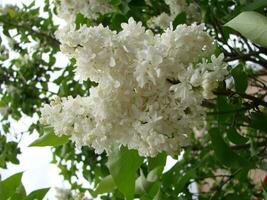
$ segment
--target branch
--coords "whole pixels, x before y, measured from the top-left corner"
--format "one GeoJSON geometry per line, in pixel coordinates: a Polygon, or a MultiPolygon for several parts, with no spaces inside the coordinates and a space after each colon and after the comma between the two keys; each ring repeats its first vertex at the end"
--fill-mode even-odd
{"type": "MultiPolygon", "coordinates": [[[[231,149],[236,150],[246,149],[250,147],[251,145],[251,143],[247,143],[249,144],[244,144],[238,145],[230,146],[231,149]]],[[[267,141],[260,141],[262,142],[255,143],[257,147],[263,147],[267,145],[267,141]]]]}
{"type": "Polygon", "coordinates": [[[247,99],[252,101],[256,104],[254,105],[261,105],[265,107],[267,107],[267,102],[264,101],[256,97],[243,93],[238,92],[234,92],[230,90],[226,90],[228,91],[214,91],[214,94],[218,96],[230,96],[237,95],[245,99],[247,99]]]}

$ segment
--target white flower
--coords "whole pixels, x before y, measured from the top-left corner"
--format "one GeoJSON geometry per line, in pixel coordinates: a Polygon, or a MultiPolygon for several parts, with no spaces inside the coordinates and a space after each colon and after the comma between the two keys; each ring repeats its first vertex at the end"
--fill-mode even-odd
{"type": "Polygon", "coordinates": [[[159,27],[163,29],[165,29],[169,27],[171,22],[175,19],[174,18],[166,13],[164,12],[159,15],[151,18],[150,18],[147,23],[148,23],[148,27],[153,28],[159,27]]]}
{"type": "Polygon", "coordinates": [[[187,136],[193,128],[204,124],[205,110],[201,105],[204,99],[213,97],[213,91],[226,74],[225,66],[222,55],[218,57],[212,56],[210,62],[204,57],[212,46],[212,40],[203,30],[203,25],[180,25],[174,31],[170,28],[160,35],[155,35],[150,31],[145,30],[141,23],[130,18],[128,22],[122,24],[122,31],[117,33],[100,25],[96,27],[81,27],[78,31],[71,28],[67,31],[59,31],[56,36],[60,39],[62,51],[71,58],[75,58],[77,62],[76,74],[80,80],[90,79],[98,82],[98,86],[90,89],[90,96],[83,97],[56,99],[42,109],[42,123],[52,126],[57,134],[69,135],[78,146],[85,145],[90,145],[99,153],[105,151],[109,152],[114,144],[125,145],[132,149],[137,149],[140,155],[147,156],[154,156],[163,151],[173,154],[178,154],[180,150],[188,141],[187,136]]]}
{"type": "Polygon", "coordinates": [[[58,10],[59,16],[67,21],[69,21],[74,22],[77,14],[80,13],[89,18],[96,19],[100,14],[104,14],[112,11],[113,9],[111,5],[105,0],[60,0],[59,3],[58,10]]]}

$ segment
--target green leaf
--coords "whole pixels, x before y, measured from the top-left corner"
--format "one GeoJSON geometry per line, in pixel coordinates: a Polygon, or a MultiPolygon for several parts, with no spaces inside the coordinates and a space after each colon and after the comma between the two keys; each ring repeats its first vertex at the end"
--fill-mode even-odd
{"type": "Polygon", "coordinates": [[[111,26],[112,30],[115,30],[120,31],[122,29],[121,25],[122,23],[127,21],[127,18],[123,15],[119,13],[116,13],[112,16],[111,21],[111,26]]]}
{"type": "Polygon", "coordinates": [[[241,34],[254,42],[266,47],[267,47],[267,36],[266,38],[267,30],[267,19],[265,16],[253,11],[247,11],[240,14],[226,24],[224,25],[230,27],[235,30],[241,33],[241,34]]]}
{"type": "Polygon", "coordinates": [[[152,199],[158,194],[160,186],[161,185],[159,181],[158,180],[162,173],[162,171],[161,167],[157,167],[148,173],[147,179],[144,175],[141,169],[140,172],[140,176],[136,179],[135,186],[135,193],[138,194],[142,194],[142,196],[141,200],[152,199]],[[160,173],[160,176],[159,175],[160,173]]]}
{"type": "Polygon", "coordinates": [[[113,6],[117,6],[121,4],[121,0],[109,0],[109,4],[110,2],[113,6]]]}
{"type": "Polygon", "coordinates": [[[242,10],[243,11],[251,11],[259,9],[264,7],[267,6],[267,0],[253,0],[255,1],[251,3],[246,5],[242,10]]]}
{"type": "Polygon", "coordinates": [[[129,6],[135,6],[139,7],[140,6],[141,7],[146,5],[146,4],[145,0],[130,0],[129,6]]]}
{"type": "Polygon", "coordinates": [[[184,176],[180,176],[182,177],[178,179],[180,180],[177,180],[177,182],[175,190],[178,193],[183,192],[185,187],[191,178],[192,180],[192,177],[194,177],[196,172],[196,168],[192,168],[188,170],[187,170],[185,175],[184,176]]]}
{"type": "Polygon", "coordinates": [[[143,173],[141,169],[140,171],[140,176],[136,179],[135,184],[135,193],[137,194],[141,194],[145,193],[145,192],[151,184],[152,183],[149,183],[146,179],[146,178],[143,173]]]}
{"type": "Polygon", "coordinates": [[[160,182],[156,182],[154,183],[150,186],[148,190],[141,198],[141,200],[160,200],[157,198],[159,198],[158,196],[160,192],[160,188],[161,184],[160,182]]]}
{"type": "Polygon", "coordinates": [[[52,128],[46,128],[45,130],[45,134],[36,140],[32,143],[31,142],[30,147],[39,146],[37,147],[51,146],[55,147],[60,146],[64,144],[68,143],[69,139],[69,136],[60,136],[60,137],[55,135],[52,128]]]}
{"type": "Polygon", "coordinates": [[[240,135],[235,128],[230,128],[227,132],[227,136],[230,141],[235,144],[239,145],[241,144],[245,144],[248,140],[248,139],[240,135]]]}
{"type": "Polygon", "coordinates": [[[152,158],[148,158],[148,167],[149,171],[150,171],[156,168],[157,167],[162,166],[164,169],[164,167],[166,163],[167,155],[164,151],[164,153],[161,153],[157,155],[158,156],[152,158]]]}
{"type": "Polygon", "coordinates": [[[217,128],[213,128],[209,130],[209,134],[211,139],[213,149],[218,160],[224,164],[229,167],[238,168],[242,166],[248,165],[248,163],[241,157],[233,151],[230,148],[225,142],[220,133],[219,129],[217,128]]]}
{"type": "Polygon", "coordinates": [[[79,12],[76,16],[75,23],[77,31],[82,25],[85,25],[90,26],[92,24],[91,21],[82,14],[80,13],[79,12]]]}
{"type": "Polygon", "coordinates": [[[22,183],[21,182],[14,192],[14,193],[10,198],[9,196],[9,200],[13,200],[24,199],[26,196],[26,192],[24,187],[22,183]]]}
{"type": "Polygon", "coordinates": [[[42,200],[45,196],[49,190],[49,188],[43,188],[45,189],[41,189],[34,191],[28,195],[25,199],[26,200],[42,200]]]}
{"type": "Polygon", "coordinates": [[[4,180],[0,182],[0,200],[6,200],[10,198],[14,195],[15,195],[17,190],[20,190],[21,185],[21,181],[22,175],[24,173],[19,173],[14,175],[13,175],[4,180]]]}
{"type": "Polygon", "coordinates": [[[232,121],[234,111],[237,109],[231,104],[230,105],[228,98],[224,96],[218,96],[217,98],[216,111],[218,112],[217,117],[219,123],[223,123],[228,121],[232,121]]]}
{"type": "Polygon", "coordinates": [[[94,192],[92,193],[95,195],[106,193],[113,192],[116,187],[116,185],[114,181],[112,176],[111,175],[107,175],[109,176],[104,177],[97,186],[94,192]]]}
{"type": "Polygon", "coordinates": [[[187,17],[185,12],[180,12],[182,13],[179,13],[176,17],[173,22],[173,26],[174,30],[179,24],[185,24],[186,22],[187,17]]]}
{"type": "Polygon", "coordinates": [[[261,130],[265,132],[267,132],[267,115],[264,113],[259,112],[255,112],[251,114],[251,121],[250,126],[253,128],[261,130]]]}
{"type": "Polygon", "coordinates": [[[159,166],[155,168],[149,172],[147,176],[147,180],[150,182],[154,182],[158,180],[162,174],[163,168],[165,167],[161,166],[159,166]]]}
{"type": "Polygon", "coordinates": [[[245,73],[243,69],[243,65],[240,65],[236,66],[233,70],[232,68],[231,73],[234,79],[235,85],[236,92],[237,91],[242,93],[245,92],[248,86],[248,77],[246,73],[245,73]]]}
{"type": "Polygon", "coordinates": [[[141,158],[136,150],[129,150],[125,147],[121,147],[120,149],[114,149],[112,152],[109,156],[108,162],[108,166],[110,173],[112,176],[116,185],[121,192],[125,195],[128,200],[133,199],[134,194],[135,190],[135,185],[136,173],[141,164],[142,164],[143,158],[141,158]]]}

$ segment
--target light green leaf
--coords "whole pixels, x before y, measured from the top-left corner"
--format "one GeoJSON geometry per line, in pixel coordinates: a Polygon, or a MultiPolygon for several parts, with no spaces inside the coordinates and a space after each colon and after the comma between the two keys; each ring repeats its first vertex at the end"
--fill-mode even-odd
{"type": "Polygon", "coordinates": [[[54,147],[59,146],[68,143],[69,139],[69,136],[60,136],[62,137],[57,136],[53,133],[53,129],[49,128],[46,128],[45,134],[36,140],[32,143],[31,142],[30,147],[39,146],[37,147],[52,146],[54,147]]]}
{"type": "Polygon", "coordinates": [[[28,195],[25,199],[26,200],[42,200],[45,196],[49,190],[49,188],[43,188],[45,189],[41,189],[34,191],[28,195]]]}
{"type": "Polygon", "coordinates": [[[146,178],[143,173],[141,169],[140,172],[140,176],[136,179],[135,184],[135,193],[137,194],[141,194],[146,192],[144,191],[148,190],[146,189],[152,184],[150,183],[146,180],[146,178]]]}
{"type": "Polygon", "coordinates": [[[159,191],[160,187],[161,184],[159,180],[158,172],[155,172],[160,169],[162,167],[157,167],[148,174],[147,179],[144,175],[142,171],[140,171],[140,175],[137,180],[136,178],[135,187],[135,193],[138,194],[142,195],[141,200],[145,200],[150,199],[148,200],[155,199],[156,199],[156,197],[160,190],[159,191]]]}
{"type": "Polygon", "coordinates": [[[21,181],[22,175],[24,173],[20,173],[13,175],[4,180],[0,182],[0,200],[6,200],[10,198],[14,195],[15,195],[18,188],[20,190],[21,185],[21,181]]]}
{"type": "Polygon", "coordinates": [[[114,181],[112,176],[111,175],[107,175],[109,176],[104,177],[97,186],[94,192],[92,192],[96,195],[106,193],[112,192],[116,187],[116,185],[114,181]]]}
{"type": "Polygon", "coordinates": [[[239,32],[244,36],[256,43],[263,46],[267,47],[267,36],[266,38],[267,32],[267,19],[265,16],[253,11],[245,11],[247,12],[243,12],[233,19],[226,24],[224,25],[230,27],[235,30],[239,32]]]}
{"type": "Polygon", "coordinates": [[[267,0],[255,0],[251,3],[246,5],[242,10],[245,11],[251,11],[259,9],[265,6],[267,6],[267,0]]]}
{"type": "Polygon", "coordinates": [[[121,147],[120,149],[114,149],[110,155],[109,154],[108,166],[110,173],[112,176],[116,185],[121,192],[125,195],[128,200],[133,199],[134,194],[135,190],[135,185],[136,173],[141,164],[142,164],[143,158],[141,158],[136,150],[129,150],[125,147],[121,147]]]}

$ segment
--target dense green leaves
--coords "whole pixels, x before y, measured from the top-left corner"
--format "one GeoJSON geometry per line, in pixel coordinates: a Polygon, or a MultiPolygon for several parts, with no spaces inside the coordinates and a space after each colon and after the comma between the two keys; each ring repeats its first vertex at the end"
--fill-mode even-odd
{"type": "Polygon", "coordinates": [[[266,36],[267,32],[267,18],[259,13],[251,11],[247,11],[242,13],[235,18],[228,22],[226,25],[241,33],[242,35],[259,44],[263,46],[267,47],[267,40],[266,36]]]}
{"type": "Polygon", "coordinates": [[[5,136],[1,136],[0,134],[0,167],[2,168],[6,168],[6,164],[9,162],[10,162],[14,164],[19,164],[19,161],[16,155],[20,153],[20,149],[17,147],[17,143],[12,141],[8,142],[7,141],[5,136]]]}

